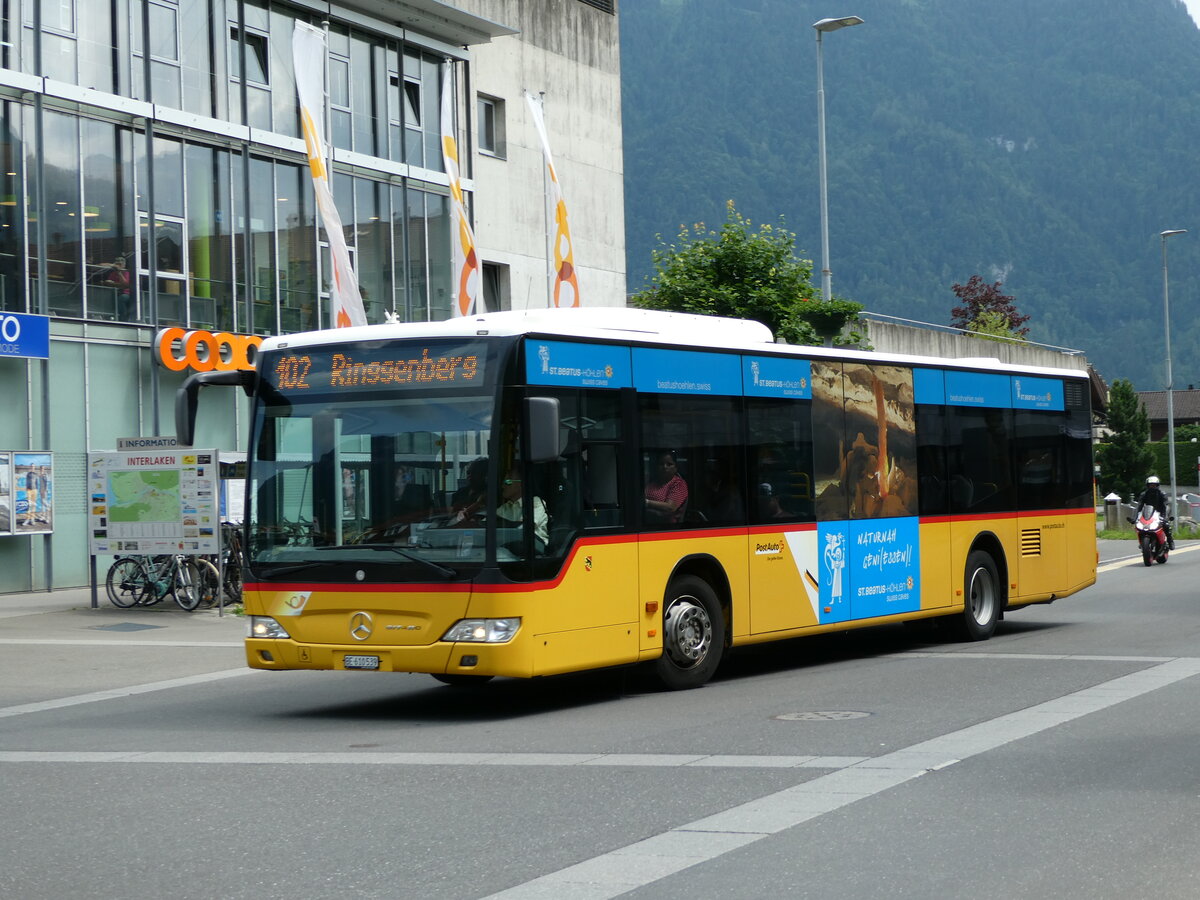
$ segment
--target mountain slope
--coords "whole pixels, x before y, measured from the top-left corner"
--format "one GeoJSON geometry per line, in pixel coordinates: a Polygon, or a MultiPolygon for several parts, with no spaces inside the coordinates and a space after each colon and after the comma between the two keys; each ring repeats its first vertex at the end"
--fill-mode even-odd
{"type": "Polygon", "coordinates": [[[1200,382],[1200,201],[1195,162],[1200,144],[1200,33],[1179,0],[1141,0],[1134,19],[1126,2],[1103,0],[1082,4],[1054,0],[857,0],[842,9],[807,0],[640,0],[621,6],[629,287],[637,291],[651,273],[650,254],[657,233],[670,240],[684,224],[720,225],[729,198],[753,221],[784,219],[797,236],[798,253],[819,262],[815,21],[828,14],[858,14],[867,24],[826,35],[824,42],[831,250],[835,294],[859,301],[871,311],[945,324],[955,300],[949,286],[975,274],[1004,283],[1030,321],[1033,339],[1084,350],[1107,378],[1129,377],[1145,390],[1164,385],[1160,230],[1191,227],[1194,233],[1170,239],[1173,367],[1176,387],[1200,382]]]}

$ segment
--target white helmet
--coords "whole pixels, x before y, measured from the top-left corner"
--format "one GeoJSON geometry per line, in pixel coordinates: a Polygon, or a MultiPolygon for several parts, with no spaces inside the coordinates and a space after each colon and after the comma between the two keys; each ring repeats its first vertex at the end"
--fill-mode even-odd
{"type": "Polygon", "coordinates": [[[1154,475],[1150,475],[1147,480],[1147,485],[1156,485],[1156,486],[1160,484],[1160,479],[1154,475]]]}

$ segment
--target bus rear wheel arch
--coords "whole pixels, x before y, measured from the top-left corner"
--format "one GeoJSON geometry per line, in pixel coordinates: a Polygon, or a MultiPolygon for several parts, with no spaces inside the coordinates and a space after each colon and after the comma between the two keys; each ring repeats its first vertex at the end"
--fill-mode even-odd
{"type": "Polygon", "coordinates": [[[655,664],[655,674],[666,687],[672,690],[699,687],[711,679],[723,657],[725,646],[725,622],[718,596],[708,582],[695,575],[687,574],[672,578],[665,596],[662,625],[663,637],[663,653],[655,664]]]}

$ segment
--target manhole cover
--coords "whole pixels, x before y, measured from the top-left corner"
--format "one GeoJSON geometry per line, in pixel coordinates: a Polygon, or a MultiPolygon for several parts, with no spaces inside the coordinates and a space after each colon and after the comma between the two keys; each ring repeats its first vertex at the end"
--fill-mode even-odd
{"type": "Polygon", "coordinates": [[[116,623],[116,624],[97,626],[89,626],[94,630],[102,630],[122,632],[130,632],[151,629],[161,628],[166,626],[132,623],[116,623]]]}
{"type": "Polygon", "coordinates": [[[791,721],[836,721],[863,718],[871,716],[870,712],[854,711],[813,711],[807,712],[784,713],[773,717],[778,720],[791,721]]]}

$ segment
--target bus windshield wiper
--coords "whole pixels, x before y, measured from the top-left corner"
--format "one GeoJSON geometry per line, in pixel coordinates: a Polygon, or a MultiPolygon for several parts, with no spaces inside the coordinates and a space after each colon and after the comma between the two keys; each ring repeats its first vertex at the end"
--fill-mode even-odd
{"type": "MultiPolygon", "coordinates": [[[[267,572],[271,576],[279,576],[291,574],[297,572],[325,566],[330,563],[327,561],[307,561],[288,565],[282,565],[277,568],[271,569],[267,572]]],[[[256,564],[262,566],[274,566],[276,564],[259,560],[256,564]]]]}
{"type": "Polygon", "coordinates": [[[452,568],[441,565],[395,545],[384,543],[365,543],[361,544],[348,545],[356,549],[360,548],[393,552],[407,559],[424,565],[447,578],[453,578],[457,576],[457,572],[452,568]]]}

